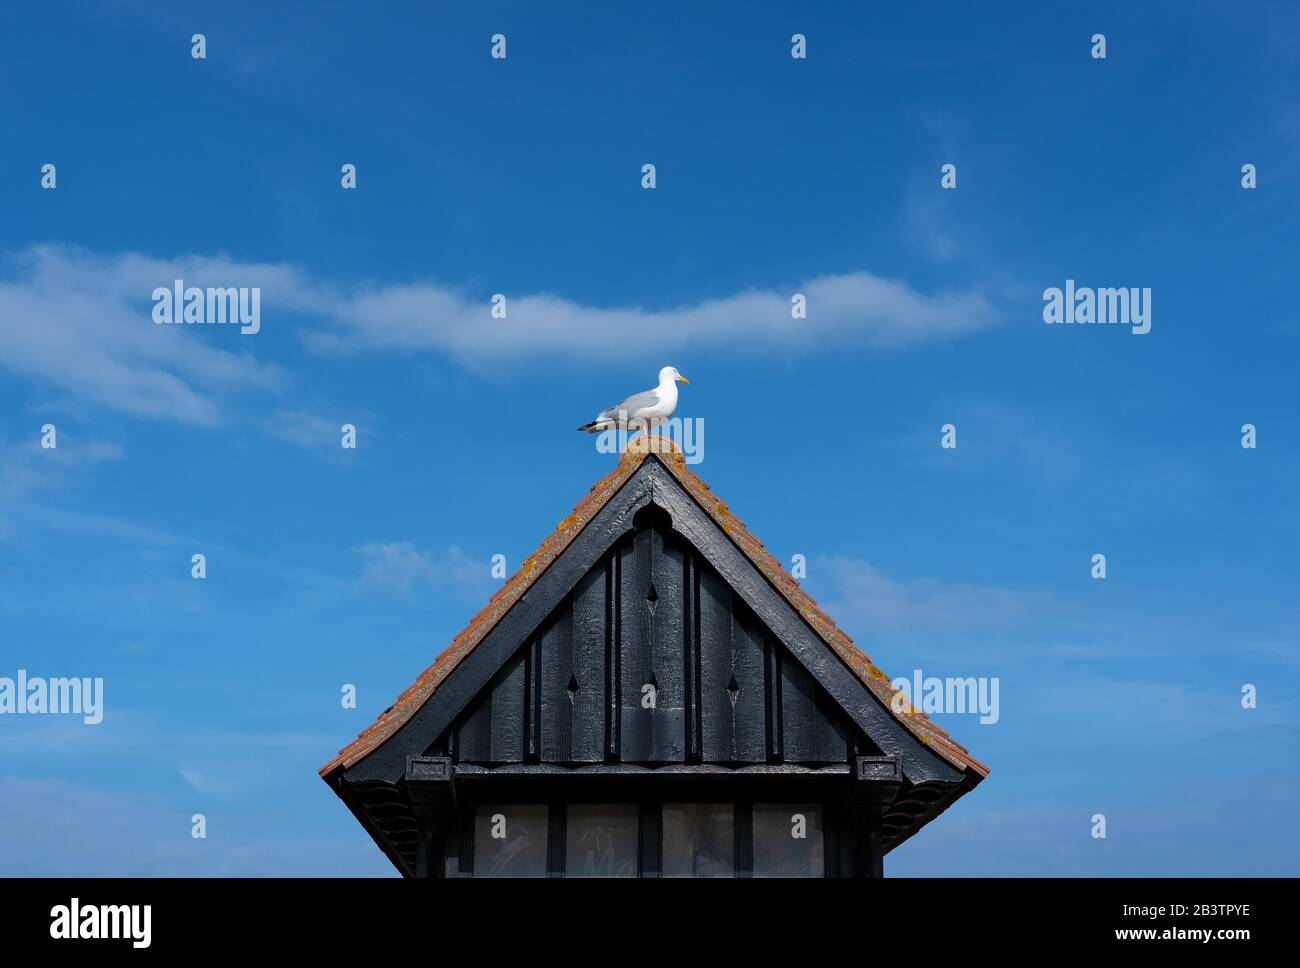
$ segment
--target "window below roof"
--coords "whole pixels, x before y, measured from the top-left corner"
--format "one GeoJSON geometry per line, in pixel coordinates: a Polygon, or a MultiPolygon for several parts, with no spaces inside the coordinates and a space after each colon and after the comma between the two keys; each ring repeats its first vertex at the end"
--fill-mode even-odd
{"type": "Polygon", "coordinates": [[[566,808],[564,877],[636,877],[639,871],[639,810],[635,804],[571,804],[566,808]]]}
{"type": "Polygon", "coordinates": [[[707,803],[664,804],[662,811],[662,877],[730,877],[735,875],[735,807],[731,804],[707,803]]]}
{"type": "Polygon", "coordinates": [[[753,850],[753,877],[825,877],[825,849],[822,810],[819,804],[754,804],[753,809],[752,832],[753,850]]]}
{"type": "Polygon", "coordinates": [[[480,805],[475,812],[473,847],[473,869],[475,877],[545,877],[548,871],[549,811],[545,804],[524,805],[480,805]]]}
{"type": "Polygon", "coordinates": [[[814,802],[732,803],[719,802],[633,803],[576,802],[567,804],[482,804],[473,809],[471,827],[464,831],[460,849],[447,854],[447,876],[502,877],[742,877],[827,877],[828,845],[823,804],[814,802]]]}

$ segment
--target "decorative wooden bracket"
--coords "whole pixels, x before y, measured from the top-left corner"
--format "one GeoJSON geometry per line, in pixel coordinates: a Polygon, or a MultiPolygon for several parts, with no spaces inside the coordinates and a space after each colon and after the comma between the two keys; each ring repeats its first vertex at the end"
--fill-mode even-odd
{"type": "Polygon", "coordinates": [[[454,765],[449,757],[408,756],[405,773],[405,786],[419,826],[419,845],[417,855],[417,876],[440,878],[446,876],[448,817],[454,793],[454,765]]]}
{"type": "MultiPolygon", "coordinates": [[[[859,797],[865,794],[871,796],[873,800],[880,794],[890,792],[887,788],[893,786],[892,794],[896,794],[903,781],[901,765],[897,757],[890,755],[884,756],[857,756],[854,763],[855,791],[859,797]]],[[[895,798],[890,794],[888,803],[895,798]]]]}
{"type": "Polygon", "coordinates": [[[881,820],[897,797],[904,781],[900,762],[894,755],[881,756],[860,756],[855,758],[852,809],[854,819],[855,841],[854,875],[858,877],[883,877],[883,849],[881,833],[881,820]]]}

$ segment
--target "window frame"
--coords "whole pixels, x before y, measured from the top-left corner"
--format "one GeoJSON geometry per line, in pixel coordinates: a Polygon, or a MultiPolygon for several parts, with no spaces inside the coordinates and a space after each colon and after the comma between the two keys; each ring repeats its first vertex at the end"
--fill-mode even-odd
{"type": "Polygon", "coordinates": [[[487,807],[499,806],[504,809],[529,807],[530,808],[541,807],[546,809],[547,832],[546,856],[542,872],[515,878],[505,875],[503,879],[535,880],[553,876],[552,856],[556,845],[554,805],[535,798],[517,798],[504,800],[488,798],[477,802],[470,806],[466,813],[464,828],[465,833],[459,853],[460,870],[465,870],[466,858],[468,856],[468,868],[471,877],[476,860],[474,839],[476,836],[480,812],[487,807]]]}
{"type": "MultiPolygon", "coordinates": [[[[568,877],[569,844],[568,839],[568,831],[569,811],[575,807],[622,807],[629,808],[634,816],[636,827],[633,837],[635,842],[635,853],[633,878],[640,877],[643,848],[642,839],[642,828],[643,818],[640,804],[635,801],[625,799],[613,800],[609,799],[599,800],[592,800],[585,798],[576,798],[559,805],[564,817],[564,834],[557,846],[563,855],[562,876],[568,877]]],[[[604,879],[599,875],[595,875],[590,879],[604,879]]],[[[607,879],[626,879],[618,877],[611,877],[607,879]]]]}
{"type": "Polygon", "coordinates": [[[831,868],[829,816],[827,805],[820,801],[807,799],[800,801],[776,800],[764,798],[749,804],[750,829],[749,842],[750,846],[749,867],[749,876],[764,879],[825,879],[831,876],[829,872],[831,868]],[[790,806],[803,806],[814,807],[819,813],[821,839],[822,871],[821,875],[808,875],[759,874],[754,871],[754,848],[753,825],[754,808],[755,804],[790,806]]]}
{"type": "Polygon", "coordinates": [[[473,856],[474,816],[481,805],[533,805],[545,803],[548,809],[547,877],[564,877],[567,851],[567,812],[570,804],[636,805],[638,813],[638,850],[636,878],[658,878],[662,876],[663,827],[663,803],[730,803],[734,805],[734,877],[753,878],[753,804],[796,802],[818,805],[822,813],[823,878],[836,878],[849,866],[845,851],[851,848],[852,828],[841,797],[835,797],[830,789],[814,789],[810,783],[788,788],[761,784],[758,789],[738,789],[740,784],[664,786],[656,783],[653,797],[645,795],[651,792],[614,784],[586,787],[574,781],[572,795],[560,800],[529,795],[529,785],[513,785],[508,789],[483,789],[480,795],[460,797],[454,816],[449,817],[447,836],[448,859],[455,855],[457,870],[449,876],[473,878],[473,856]]]}

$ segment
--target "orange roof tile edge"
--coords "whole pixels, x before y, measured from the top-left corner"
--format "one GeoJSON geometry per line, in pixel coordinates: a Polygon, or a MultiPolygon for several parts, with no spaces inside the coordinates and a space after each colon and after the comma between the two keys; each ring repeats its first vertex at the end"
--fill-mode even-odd
{"type": "Polygon", "coordinates": [[[761,573],[903,725],[934,752],[953,765],[983,778],[990,771],[925,715],[900,698],[901,712],[894,709],[894,696],[901,696],[887,677],[815,603],[781,565],[710,490],[709,486],[687,468],[683,453],[672,441],[658,435],[632,439],[615,469],[602,478],[485,605],[428,668],[361,734],[318,771],[322,776],[357,764],[399,729],[429,697],[466,654],[475,647],[618,490],[649,455],[654,453],[704,511],[712,518],[761,573]]]}

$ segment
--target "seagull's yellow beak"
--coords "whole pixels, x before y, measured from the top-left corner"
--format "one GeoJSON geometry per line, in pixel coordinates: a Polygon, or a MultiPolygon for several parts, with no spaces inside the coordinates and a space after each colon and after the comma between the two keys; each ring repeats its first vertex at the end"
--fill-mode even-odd
{"type": "Polygon", "coordinates": [[[675,379],[685,384],[689,384],[689,380],[688,380],[683,376],[678,373],[675,379]]]}

